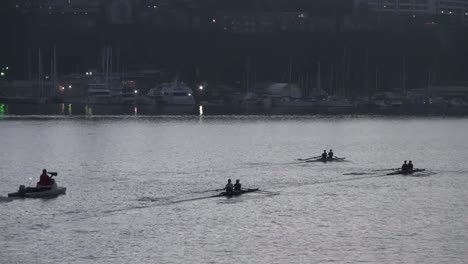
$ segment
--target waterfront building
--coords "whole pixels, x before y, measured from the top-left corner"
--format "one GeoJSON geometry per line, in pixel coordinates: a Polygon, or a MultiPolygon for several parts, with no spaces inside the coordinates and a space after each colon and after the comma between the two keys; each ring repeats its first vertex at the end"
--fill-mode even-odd
{"type": "Polygon", "coordinates": [[[436,16],[440,18],[444,18],[457,23],[468,25],[468,0],[355,0],[355,7],[359,9],[366,9],[370,11],[382,13],[392,14],[407,15],[414,18],[421,16],[432,17],[436,16]]]}

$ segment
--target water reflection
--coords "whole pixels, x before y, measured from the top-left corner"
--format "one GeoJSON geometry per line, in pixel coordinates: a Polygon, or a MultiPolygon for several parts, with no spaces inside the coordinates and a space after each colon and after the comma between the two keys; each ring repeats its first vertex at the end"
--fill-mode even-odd
{"type": "Polygon", "coordinates": [[[199,108],[199,115],[202,116],[203,116],[203,105],[200,105],[199,108]]]}

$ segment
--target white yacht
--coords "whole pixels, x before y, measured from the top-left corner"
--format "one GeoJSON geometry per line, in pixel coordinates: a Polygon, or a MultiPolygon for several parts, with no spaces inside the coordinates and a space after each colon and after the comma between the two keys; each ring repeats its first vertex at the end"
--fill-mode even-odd
{"type": "Polygon", "coordinates": [[[195,105],[195,101],[193,95],[193,90],[184,83],[177,81],[173,81],[175,82],[161,84],[159,87],[153,88],[148,92],[148,96],[152,97],[159,101],[169,105],[195,105]]]}
{"type": "Polygon", "coordinates": [[[90,84],[87,93],[87,104],[111,104],[113,101],[113,97],[110,90],[106,88],[107,87],[103,84],[90,84]]]}
{"type": "Polygon", "coordinates": [[[164,83],[159,86],[155,88],[150,89],[147,95],[155,100],[161,107],[162,112],[168,114],[189,114],[193,113],[196,104],[195,99],[193,95],[193,90],[189,86],[182,82],[175,80],[174,82],[168,83],[164,83]]]}

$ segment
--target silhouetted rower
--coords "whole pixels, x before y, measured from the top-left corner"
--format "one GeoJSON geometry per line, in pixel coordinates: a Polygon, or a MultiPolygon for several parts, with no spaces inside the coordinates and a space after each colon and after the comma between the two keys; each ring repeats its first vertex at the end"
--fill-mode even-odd
{"type": "Polygon", "coordinates": [[[228,179],[228,183],[226,184],[225,188],[224,188],[227,193],[229,193],[233,192],[233,188],[234,188],[233,184],[231,183],[231,179],[228,179]]]}
{"type": "Polygon", "coordinates": [[[327,153],[325,149],[321,156],[321,157],[324,161],[327,157],[327,153]]]}
{"type": "Polygon", "coordinates": [[[331,159],[335,158],[334,157],[334,154],[331,148],[328,154],[328,158],[331,159]]]}
{"type": "Polygon", "coordinates": [[[402,171],[408,171],[408,165],[406,160],[405,159],[404,163],[401,168],[402,171]]]}
{"type": "Polygon", "coordinates": [[[235,184],[234,185],[234,191],[241,191],[241,187],[240,180],[237,179],[235,184]]]}

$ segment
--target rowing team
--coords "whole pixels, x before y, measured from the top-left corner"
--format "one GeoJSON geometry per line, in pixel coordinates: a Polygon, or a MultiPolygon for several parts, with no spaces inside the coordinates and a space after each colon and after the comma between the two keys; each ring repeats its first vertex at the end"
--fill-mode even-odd
{"type": "Polygon", "coordinates": [[[402,171],[405,172],[413,171],[413,165],[411,160],[407,163],[406,159],[404,162],[404,163],[401,168],[402,171]]]}
{"type": "Polygon", "coordinates": [[[241,190],[241,184],[239,179],[237,179],[235,184],[233,184],[231,183],[231,179],[228,179],[228,183],[226,185],[224,189],[227,192],[225,193],[240,192],[241,190]]]}
{"type": "Polygon", "coordinates": [[[327,155],[327,151],[325,149],[324,151],[321,155],[321,159],[323,159],[324,160],[328,158],[328,159],[332,159],[334,158],[334,154],[332,150],[331,148],[330,150],[327,155]]]}

